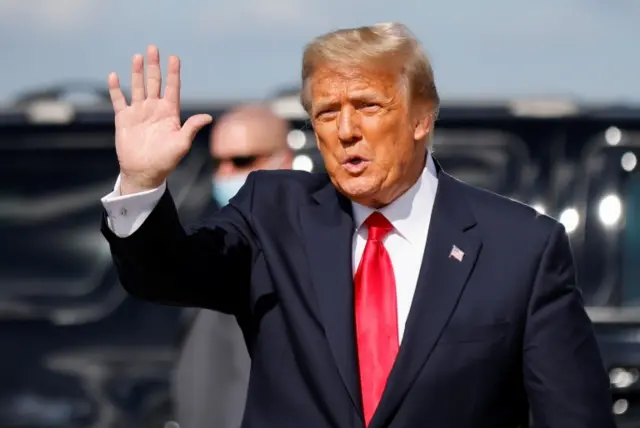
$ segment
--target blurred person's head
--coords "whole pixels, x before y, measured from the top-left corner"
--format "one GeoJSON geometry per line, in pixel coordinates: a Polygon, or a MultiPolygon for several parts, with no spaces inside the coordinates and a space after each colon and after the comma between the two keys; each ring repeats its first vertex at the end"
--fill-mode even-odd
{"type": "Polygon", "coordinates": [[[388,23],[366,27],[339,30],[319,37],[307,45],[303,56],[301,101],[311,119],[319,147],[332,182],[340,192],[355,202],[377,208],[392,202],[414,184],[422,172],[433,132],[434,123],[439,105],[439,99],[430,62],[417,40],[403,24],[388,23]]]}
{"type": "Polygon", "coordinates": [[[226,205],[230,198],[234,196],[244,183],[248,174],[253,171],[264,169],[290,169],[292,164],[292,153],[287,144],[288,123],[266,106],[258,105],[244,105],[233,110],[220,118],[212,129],[210,140],[210,154],[214,162],[212,195],[219,205],[226,205]]]}

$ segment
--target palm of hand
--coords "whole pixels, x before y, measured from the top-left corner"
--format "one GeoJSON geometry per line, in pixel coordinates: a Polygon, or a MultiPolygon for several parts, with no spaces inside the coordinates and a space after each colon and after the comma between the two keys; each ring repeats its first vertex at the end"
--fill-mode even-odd
{"type": "Polygon", "coordinates": [[[162,100],[147,100],[140,105],[131,106],[117,114],[115,118],[116,128],[116,149],[122,172],[127,175],[131,176],[144,173],[150,170],[156,171],[162,175],[170,173],[176,166],[179,161],[188,151],[191,143],[185,134],[181,132],[181,124],[178,112],[162,100]]]}
{"type": "MultiPolygon", "coordinates": [[[[122,178],[127,181],[126,187],[135,191],[145,190],[157,187],[167,178],[188,151],[197,132],[212,120],[211,116],[205,114],[192,116],[182,126],[180,119],[180,63],[177,57],[170,57],[165,92],[161,98],[161,86],[162,76],[159,63],[159,55],[156,47],[150,46],[147,51],[148,65],[146,83],[144,75],[144,60],[141,55],[134,56],[132,63],[132,92],[130,105],[128,105],[120,88],[118,76],[113,72],[109,77],[109,89],[115,113],[115,133],[116,147],[122,178]]],[[[125,183],[121,183],[121,187],[125,187],[125,183]]]]}

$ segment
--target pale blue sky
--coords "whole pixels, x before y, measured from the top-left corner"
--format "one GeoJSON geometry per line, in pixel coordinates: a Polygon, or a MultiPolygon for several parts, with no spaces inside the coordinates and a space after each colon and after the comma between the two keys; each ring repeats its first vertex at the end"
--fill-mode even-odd
{"type": "Polygon", "coordinates": [[[640,101],[640,0],[483,0],[392,0],[22,0],[0,0],[0,101],[6,101],[20,90],[72,79],[89,79],[103,85],[108,72],[114,70],[124,75],[123,84],[127,84],[130,55],[143,51],[148,43],[158,44],[162,54],[175,53],[183,59],[184,99],[253,98],[265,96],[277,88],[297,85],[302,47],[312,36],[335,28],[395,20],[407,24],[425,45],[434,63],[438,85],[444,98],[530,96],[561,95],[583,100],[640,101]]]}

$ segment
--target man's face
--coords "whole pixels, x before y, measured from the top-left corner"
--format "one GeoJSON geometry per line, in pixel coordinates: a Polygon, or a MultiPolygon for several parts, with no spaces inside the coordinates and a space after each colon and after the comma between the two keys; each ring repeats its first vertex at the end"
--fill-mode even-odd
{"type": "Polygon", "coordinates": [[[265,145],[265,139],[269,137],[258,127],[244,121],[227,122],[214,132],[211,153],[214,163],[214,179],[222,179],[230,177],[245,175],[255,170],[265,169],[286,168],[287,157],[284,150],[277,150],[269,145],[265,145]],[[276,164],[275,156],[281,156],[280,162],[276,164]]]}
{"type": "Polygon", "coordinates": [[[321,67],[313,74],[311,82],[311,116],[319,148],[332,181],[339,190],[353,201],[374,207],[386,205],[406,191],[417,179],[423,168],[426,152],[423,140],[431,127],[425,109],[410,105],[401,75],[397,72],[388,70],[359,68],[343,69],[321,67]]]}

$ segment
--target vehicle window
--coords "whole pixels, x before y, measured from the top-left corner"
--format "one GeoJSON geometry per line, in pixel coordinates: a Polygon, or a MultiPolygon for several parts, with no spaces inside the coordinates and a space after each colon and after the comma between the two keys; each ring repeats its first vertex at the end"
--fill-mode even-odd
{"type": "MultiPolygon", "coordinates": [[[[0,131],[0,237],[0,299],[5,307],[11,302],[24,305],[33,310],[63,305],[80,306],[105,300],[105,289],[122,291],[116,286],[108,245],[100,233],[99,226],[102,209],[100,198],[111,191],[118,173],[118,165],[113,143],[112,129],[87,132],[65,130],[43,133],[34,128],[25,128],[18,131],[0,131]]],[[[177,204],[193,199],[205,200],[189,193],[189,189],[205,176],[210,186],[210,174],[204,171],[209,159],[197,148],[184,161],[169,182],[177,204]]],[[[202,204],[195,203],[193,209],[200,209],[202,204]]],[[[210,195],[210,189],[205,188],[206,196],[210,195]]]]}
{"type": "Polygon", "coordinates": [[[625,228],[622,243],[622,261],[623,304],[630,306],[636,306],[640,305],[640,265],[639,261],[640,249],[640,173],[636,172],[630,176],[624,194],[624,199],[625,203],[624,208],[625,228]]]}
{"type": "Polygon", "coordinates": [[[451,129],[436,130],[434,137],[434,154],[446,172],[461,180],[478,187],[503,195],[528,201],[531,186],[527,172],[530,165],[530,158],[526,147],[519,137],[497,130],[451,129]]]}
{"type": "Polygon", "coordinates": [[[637,161],[640,156],[640,139],[637,139],[638,145],[631,143],[619,146],[604,146],[593,151],[587,156],[584,174],[586,182],[585,191],[586,203],[581,215],[584,219],[584,226],[573,233],[577,235],[573,240],[577,257],[580,284],[586,292],[587,301],[592,305],[610,305],[635,306],[640,304],[640,264],[638,258],[640,247],[640,174],[637,167],[637,161]]]}
{"type": "Polygon", "coordinates": [[[3,184],[0,190],[0,235],[4,237],[0,242],[0,293],[10,297],[37,295],[80,295],[89,292],[97,286],[109,262],[108,250],[96,227],[101,213],[99,197],[112,190],[114,179],[118,173],[117,161],[112,144],[95,147],[75,147],[62,144],[50,147],[34,138],[28,140],[22,138],[14,144],[4,141],[0,149],[0,179],[3,184]]]}

